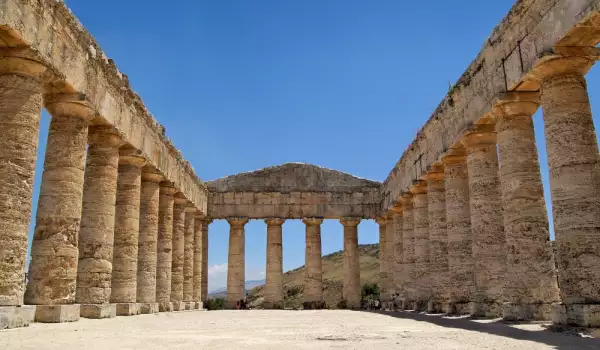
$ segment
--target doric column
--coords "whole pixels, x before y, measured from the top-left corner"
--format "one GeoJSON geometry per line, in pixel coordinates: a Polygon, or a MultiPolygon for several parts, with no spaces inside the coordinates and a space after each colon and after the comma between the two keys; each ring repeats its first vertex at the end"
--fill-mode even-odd
{"type": "Polygon", "coordinates": [[[37,304],[36,321],[41,322],[65,322],[79,320],[80,307],[75,302],[78,256],[78,238],[81,219],[85,157],[88,134],[88,123],[94,115],[92,108],[78,95],[55,95],[46,97],[46,107],[52,116],[49,132],[36,218],[36,226],[33,237],[28,278],[29,282],[25,299],[27,304],[37,304]]]}
{"type": "Polygon", "coordinates": [[[170,297],[173,307],[173,311],[185,311],[185,306],[183,298],[183,285],[184,279],[183,270],[185,254],[185,214],[187,199],[185,198],[180,193],[174,197],[173,218],[172,243],[172,257],[171,280],[171,290],[170,297]]]}
{"type": "Polygon", "coordinates": [[[344,254],[343,267],[344,271],[343,290],[343,298],[346,302],[349,309],[358,309],[361,305],[360,267],[359,260],[360,255],[358,247],[358,226],[360,223],[360,218],[343,218],[339,221],[343,224],[344,238],[344,254]]]}
{"type": "Polygon", "coordinates": [[[306,226],[306,240],[305,263],[304,309],[315,308],[323,308],[323,302],[322,276],[321,243],[321,230],[322,218],[304,218],[303,222],[306,226]]]}
{"type": "Polygon", "coordinates": [[[195,306],[193,296],[194,287],[193,283],[194,275],[194,240],[195,230],[194,223],[197,210],[191,202],[188,202],[185,211],[184,258],[184,263],[183,274],[184,278],[183,287],[183,300],[186,304],[186,310],[192,310],[195,306]]]}
{"type": "Polygon", "coordinates": [[[235,308],[237,302],[245,298],[245,226],[248,221],[248,218],[238,217],[227,218],[227,220],[230,225],[228,260],[227,283],[226,302],[227,308],[235,308]]]}
{"type": "Polygon", "coordinates": [[[392,224],[394,228],[393,247],[393,260],[390,262],[394,265],[391,269],[393,277],[393,285],[395,293],[398,298],[396,301],[396,308],[403,308],[403,301],[406,295],[405,290],[404,259],[403,261],[404,253],[403,230],[403,211],[401,206],[397,206],[392,209],[393,215],[392,224]]]}
{"type": "Polygon", "coordinates": [[[426,310],[430,296],[430,292],[429,257],[429,229],[427,181],[416,181],[415,185],[412,186],[410,190],[413,195],[414,217],[414,229],[413,233],[414,241],[414,281],[416,289],[415,298],[415,310],[426,310]]]}
{"type": "Polygon", "coordinates": [[[3,49],[0,53],[0,113],[0,175],[0,240],[0,303],[0,311],[9,318],[8,323],[10,328],[28,325],[32,321],[36,311],[34,306],[20,307],[23,303],[24,286],[23,282],[27,256],[29,223],[32,209],[32,199],[42,103],[42,76],[47,69],[42,64],[26,58],[18,57],[19,53],[3,49]]]}
{"type": "Polygon", "coordinates": [[[446,313],[453,314],[466,314],[470,312],[469,304],[473,301],[472,297],[474,292],[474,263],[472,251],[473,236],[471,228],[470,200],[469,181],[467,165],[467,154],[465,148],[451,148],[443,158],[445,184],[446,222],[448,241],[448,265],[450,286],[449,301],[444,308],[446,313]]]}
{"type": "Polygon", "coordinates": [[[414,261],[414,219],[413,196],[409,193],[405,193],[401,199],[403,210],[403,262],[404,270],[402,274],[404,281],[404,292],[403,309],[409,309],[414,306],[415,296],[414,261]]]}
{"type": "Polygon", "coordinates": [[[137,283],[140,204],[141,178],[142,167],[147,162],[140,154],[141,152],[131,147],[123,147],[119,153],[119,160],[115,215],[115,221],[113,255],[113,264],[110,302],[116,304],[117,315],[122,316],[136,315],[140,313],[139,305],[136,303],[137,283]]]}
{"type": "Polygon", "coordinates": [[[554,226],[559,258],[559,285],[566,318],[554,320],[561,323],[565,322],[580,326],[600,326],[600,275],[600,157],[598,151],[597,137],[592,116],[586,81],[583,75],[594,62],[590,60],[574,57],[556,57],[543,61],[539,68],[541,77],[541,104],[543,111],[547,153],[548,157],[554,226]]]}
{"type": "Polygon", "coordinates": [[[137,286],[136,300],[140,305],[140,313],[145,314],[155,313],[159,312],[159,306],[156,299],[157,271],[157,246],[159,214],[160,182],[165,178],[156,169],[150,166],[146,166],[142,168],[141,181],[140,208],[138,255],[137,286]]]}
{"type": "Polygon", "coordinates": [[[441,313],[445,312],[444,306],[448,304],[450,291],[448,275],[448,240],[446,222],[446,196],[445,191],[444,168],[440,164],[434,163],[426,174],[427,184],[428,212],[429,224],[429,240],[430,244],[429,255],[429,272],[431,284],[431,299],[428,306],[428,312],[433,313],[441,313]]]}
{"type": "Polygon", "coordinates": [[[503,310],[503,317],[508,320],[551,320],[551,304],[559,301],[559,293],[553,255],[549,242],[548,222],[534,132],[532,116],[538,108],[539,97],[537,93],[509,93],[503,97],[494,111],[497,118],[496,130],[498,142],[500,165],[500,179],[504,213],[504,224],[507,248],[507,262],[506,285],[504,289],[505,304],[503,310]]]}
{"type": "Polygon", "coordinates": [[[88,150],[85,171],[81,225],[79,237],[79,256],[77,278],[76,301],[81,304],[81,316],[88,318],[107,318],[116,316],[116,308],[114,304],[110,305],[113,248],[115,217],[115,209],[119,156],[119,147],[121,140],[115,129],[108,126],[93,126],[89,130],[88,150]]]}
{"type": "Polygon", "coordinates": [[[267,227],[267,246],[266,269],[266,279],[264,297],[265,299],[263,305],[266,308],[273,308],[282,309],[284,300],[283,291],[282,236],[282,226],[285,220],[280,218],[270,218],[265,220],[267,227]]]}
{"type": "Polygon", "coordinates": [[[204,231],[204,226],[208,224],[210,220],[205,217],[201,212],[197,211],[195,216],[194,227],[193,270],[193,300],[195,304],[194,309],[203,309],[204,295],[202,291],[202,277],[205,271],[205,263],[203,255],[204,243],[203,233],[204,231]]]}
{"type": "Polygon", "coordinates": [[[389,260],[386,254],[388,253],[387,244],[388,246],[387,237],[388,239],[387,232],[388,219],[384,216],[376,219],[376,221],[379,226],[379,263],[380,267],[379,278],[380,296],[380,300],[382,303],[386,303],[391,300],[391,295],[389,279],[388,274],[388,266],[389,260]]]}
{"type": "Polygon", "coordinates": [[[207,218],[203,220],[202,231],[202,259],[201,292],[201,298],[202,302],[206,302],[208,299],[208,263],[209,231],[209,226],[214,220],[207,218]]]}
{"type": "Polygon", "coordinates": [[[471,308],[471,315],[478,316],[498,317],[502,314],[503,290],[505,283],[506,259],[506,242],[503,224],[503,213],[498,172],[498,157],[496,145],[496,136],[491,125],[477,125],[475,129],[466,135],[462,141],[468,152],[467,161],[469,177],[471,225],[473,234],[473,258],[475,262],[475,280],[476,290],[471,308]]]}
{"type": "Polygon", "coordinates": [[[171,302],[172,261],[173,239],[173,225],[174,195],[177,190],[172,182],[166,181],[160,182],[158,229],[157,252],[156,287],[156,300],[159,304],[159,312],[166,312],[173,311],[173,305],[171,302]]]}

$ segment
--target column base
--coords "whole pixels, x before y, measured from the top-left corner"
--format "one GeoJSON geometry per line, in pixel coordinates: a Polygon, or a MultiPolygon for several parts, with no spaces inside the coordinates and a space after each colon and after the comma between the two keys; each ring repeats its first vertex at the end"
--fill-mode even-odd
{"type": "Polygon", "coordinates": [[[550,320],[552,317],[552,304],[515,304],[507,302],[503,304],[502,316],[505,321],[539,321],[550,320]]]}
{"type": "Polygon", "coordinates": [[[141,313],[140,310],[140,304],[136,303],[116,303],[116,315],[119,316],[129,316],[138,315],[141,313]]]}
{"type": "Polygon", "coordinates": [[[65,304],[63,305],[36,305],[35,318],[35,322],[46,323],[55,323],[74,322],[80,319],[80,304],[65,304]]]}
{"type": "Polygon", "coordinates": [[[36,305],[22,305],[20,306],[0,306],[0,329],[6,329],[23,327],[27,327],[30,323],[34,321],[36,312],[36,305]]]}
{"type": "Polygon", "coordinates": [[[174,311],[173,308],[173,303],[171,302],[159,302],[159,312],[170,312],[174,311]]]}
{"type": "Polygon", "coordinates": [[[427,313],[432,314],[441,314],[445,313],[444,303],[443,305],[441,302],[433,301],[429,301],[427,304],[427,313]]]}
{"type": "Polygon", "coordinates": [[[185,302],[179,301],[175,301],[177,302],[171,302],[173,306],[172,312],[173,311],[184,311],[186,310],[186,306],[185,302]]]}
{"type": "Polygon", "coordinates": [[[159,312],[159,303],[137,303],[139,304],[140,314],[154,314],[159,312]]]}
{"type": "Polygon", "coordinates": [[[428,306],[428,302],[426,301],[414,301],[413,304],[413,308],[412,308],[414,312],[420,312],[427,311],[428,306]]]}
{"type": "Polygon", "coordinates": [[[471,302],[469,304],[470,312],[469,312],[472,317],[495,318],[502,317],[503,306],[497,303],[489,302],[471,302]]]}
{"type": "Polygon", "coordinates": [[[306,310],[315,310],[326,309],[327,307],[325,301],[307,301],[303,303],[303,309],[306,310]]]}
{"type": "Polygon", "coordinates": [[[115,304],[80,304],[81,311],[80,315],[84,318],[97,319],[112,318],[116,317],[117,308],[115,304]]]}
{"type": "Polygon", "coordinates": [[[443,310],[445,314],[452,315],[469,315],[471,310],[470,307],[470,303],[466,302],[455,302],[453,303],[447,303],[443,305],[443,310]]]}
{"type": "Polygon", "coordinates": [[[557,303],[552,305],[552,320],[554,324],[566,325],[593,328],[600,327],[600,304],[567,304],[557,303]]]}
{"type": "Polygon", "coordinates": [[[202,310],[204,309],[203,304],[203,302],[194,302],[194,309],[197,310],[202,310]]]}
{"type": "Polygon", "coordinates": [[[184,301],[185,309],[185,310],[192,311],[190,310],[194,310],[196,309],[195,306],[195,302],[187,301],[185,303],[184,301]]]}

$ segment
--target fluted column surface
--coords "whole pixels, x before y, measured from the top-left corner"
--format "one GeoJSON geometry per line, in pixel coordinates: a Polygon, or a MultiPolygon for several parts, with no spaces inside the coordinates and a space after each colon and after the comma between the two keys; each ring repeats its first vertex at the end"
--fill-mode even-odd
{"type": "Polygon", "coordinates": [[[306,241],[305,264],[305,283],[304,296],[305,302],[323,302],[322,272],[322,263],[321,230],[320,226],[323,220],[319,218],[306,218],[302,221],[306,224],[306,241]]]}
{"type": "Polygon", "coordinates": [[[431,291],[432,301],[437,303],[436,311],[441,311],[441,305],[448,303],[450,289],[448,276],[449,272],[448,267],[448,239],[446,223],[446,201],[444,173],[443,167],[438,165],[434,165],[427,175],[427,186],[429,229],[430,250],[429,253],[429,270],[431,285],[431,291]]]}
{"type": "Polygon", "coordinates": [[[283,276],[282,253],[282,226],[285,220],[276,218],[265,219],[267,226],[267,246],[266,269],[265,294],[264,292],[265,301],[264,306],[271,308],[282,308],[284,299],[283,290],[283,276]]]}
{"type": "Polygon", "coordinates": [[[403,254],[404,270],[403,275],[405,282],[405,304],[407,305],[414,301],[415,301],[415,291],[414,264],[414,219],[413,198],[411,194],[405,194],[402,199],[403,213],[403,254]]]}
{"type": "Polygon", "coordinates": [[[343,298],[346,302],[348,308],[355,309],[360,307],[361,296],[359,255],[358,242],[358,226],[360,223],[360,219],[350,218],[342,218],[341,222],[343,226],[344,234],[344,254],[343,267],[344,271],[343,290],[343,298]]]}
{"type": "Polygon", "coordinates": [[[184,267],[185,243],[185,207],[187,203],[187,199],[176,196],[174,200],[173,215],[172,248],[171,288],[171,302],[180,302],[184,301],[184,293],[183,289],[184,275],[183,271],[184,267]]]}
{"type": "Polygon", "coordinates": [[[174,201],[174,194],[176,190],[171,182],[161,182],[160,186],[159,205],[158,230],[157,253],[156,290],[156,302],[161,303],[161,311],[165,311],[165,307],[171,300],[172,262],[173,219],[174,201]]]}
{"type": "Polygon", "coordinates": [[[190,205],[187,206],[185,216],[185,220],[184,251],[184,267],[183,272],[184,276],[183,293],[183,301],[190,302],[194,301],[193,297],[194,287],[194,226],[196,212],[196,208],[190,205]]]}
{"type": "Polygon", "coordinates": [[[414,229],[413,233],[414,241],[414,281],[416,289],[415,301],[419,304],[418,307],[424,307],[430,296],[429,256],[429,223],[427,186],[425,182],[420,182],[418,186],[412,187],[411,192],[413,193],[414,219],[414,229]]]}
{"type": "Polygon", "coordinates": [[[227,283],[227,307],[234,308],[237,302],[245,298],[245,225],[249,220],[246,218],[228,218],[228,222],[230,226],[228,260],[227,283]]]}

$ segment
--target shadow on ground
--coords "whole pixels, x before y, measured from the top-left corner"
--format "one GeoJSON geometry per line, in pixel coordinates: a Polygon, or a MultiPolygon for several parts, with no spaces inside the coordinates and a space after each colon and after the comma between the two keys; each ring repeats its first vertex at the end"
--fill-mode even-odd
{"type": "Polygon", "coordinates": [[[591,349],[596,350],[600,349],[600,339],[592,338],[586,338],[574,335],[564,332],[555,332],[548,330],[527,330],[514,327],[510,324],[502,322],[479,322],[470,318],[459,318],[411,312],[362,311],[360,312],[371,312],[395,318],[410,319],[417,321],[428,322],[443,327],[460,329],[485,333],[519,340],[530,341],[541,343],[551,346],[559,350],[570,350],[591,349]]]}

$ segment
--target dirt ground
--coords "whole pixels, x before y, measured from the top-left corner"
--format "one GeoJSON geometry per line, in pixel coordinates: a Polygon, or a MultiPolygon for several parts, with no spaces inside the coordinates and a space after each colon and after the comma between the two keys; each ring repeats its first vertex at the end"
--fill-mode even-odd
{"type": "Polygon", "coordinates": [[[82,319],[78,322],[66,324],[33,324],[27,328],[0,331],[0,349],[86,349],[228,349],[305,349],[328,348],[357,349],[563,349],[600,349],[600,339],[581,338],[563,333],[553,333],[544,329],[541,325],[511,325],[495,322],[397,312],[379,313],[325,310],[321,311],[286,311],[253,310],[249,311],[192,311],[97,320],[82,319]]]}

